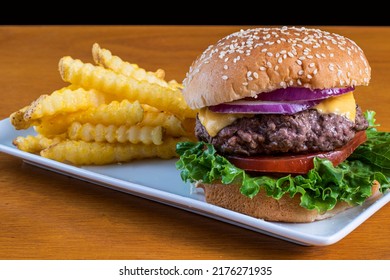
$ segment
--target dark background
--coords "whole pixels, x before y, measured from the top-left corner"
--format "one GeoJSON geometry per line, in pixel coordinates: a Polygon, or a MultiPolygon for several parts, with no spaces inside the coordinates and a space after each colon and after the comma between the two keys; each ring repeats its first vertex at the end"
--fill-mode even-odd
{"type": "Polygon", "coordinates": [[[113,0],[104,2],[84,1],[53,1],[46,4],[35,1],[25,4],[17,1],[7,0],[1,8],[0,13],[0,24],[99,24],[173,25],[177,24],[188,25],[293,25],[297,26],[308,25],[390,25],[390,10],[375,1],[315,1],[307,2],[303,1],[283,2],[273,0],[267,1],[210,1],[176,1],[177,4],[160,0],[157,5],[150,0],[125,0],[119,1],[113,0]]]}

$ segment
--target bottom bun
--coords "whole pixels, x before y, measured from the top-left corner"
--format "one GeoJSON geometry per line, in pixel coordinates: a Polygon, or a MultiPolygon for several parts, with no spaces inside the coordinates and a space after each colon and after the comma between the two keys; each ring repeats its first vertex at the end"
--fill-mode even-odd
{"type": "MultiPolygon", "coordinates": [[[[298,194],[291,199],[287,194],[278,200],[267,196],[264,190],[262,190],[252,199],[241,194],[238,185],[226,185],[221,183],[209,184],[199,183],[195,186],[204,189],[206,202],[212,204],[231,210],[248,215],[253,217],[270,221],[287,222],[295,222],[299,223],[308,222],[325,219],[333,216],[351,207],[350,205],[345,202],[340,202],[331,210],[324,213],[320,213],[316,210],[309,210],[300,206],[300,197],[298,194]]],[[[373,193],[370,199],[376,197],[380,194],[379,189],[379,183],[375,181],[373,187],[373,193]]]]}

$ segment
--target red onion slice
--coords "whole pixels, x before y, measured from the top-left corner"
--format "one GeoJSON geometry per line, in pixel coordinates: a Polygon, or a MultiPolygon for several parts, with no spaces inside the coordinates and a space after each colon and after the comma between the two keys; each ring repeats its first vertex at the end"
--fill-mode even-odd
{"type": "Polygon", "coordinates": [[[293,87],[289,87],[284,89],[278,89],[270,92],[266,92],[260,93],[255,97],[251,98],[244,98],[247,100],[277,101],[303,101],[322,100],[334,96],[340,95],[354,90],[354,87],[339,88],[319,89],[314,89],[314,90],[306,88],[293,87]]]}
{"type": "Polygon", "coordinates": [[[220,104],[215,106],[210,106],[209,109],[214,112],[221,113],[229,113],[252,114],[293,114],[301,111],[306,110],[320,103],[321,100],[312,101],[294,102],[284,102],[256,101],[241,100],[232,102],[220,104]]]}

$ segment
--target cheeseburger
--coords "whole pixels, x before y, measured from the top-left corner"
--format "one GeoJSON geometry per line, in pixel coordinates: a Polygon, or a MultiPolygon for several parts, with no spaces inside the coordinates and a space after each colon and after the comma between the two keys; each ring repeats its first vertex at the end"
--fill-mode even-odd
{"type": "MultiPolygon", "coordinates": [[[[196,120],[195,133],[200,143],[178,143],[177,150],[181,158],[177,164],[183,179],[196,183],[197,187],[203,188],[207,202],[258,218],[273,221],[296,222],[309,222],[330,217],[345,209],[362,203],[367,199],[376,195],[381,188],[378,179],[364,161],[347,159],[367,138],[366,129],[372,129],[354,98],[355,87],[368,85],[371,77],[371,68],[361,48],[351,40],[339,35],[315,29],[284,27],[280,28],[260,28],[244,30],[231,34],[208,47],[192,65],[184,82],[183,95],[189,107],[200,110],[196,120]]],[[[383,175],[382,180],[387,187],[387,177],[383,175]]]]}

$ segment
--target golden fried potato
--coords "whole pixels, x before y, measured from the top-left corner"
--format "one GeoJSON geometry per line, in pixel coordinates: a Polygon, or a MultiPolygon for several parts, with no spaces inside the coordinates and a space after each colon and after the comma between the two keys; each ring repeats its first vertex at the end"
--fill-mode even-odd
{"type": "Polygon", "coordinates": [[[89,108],[88,110],[72,114],[73,120],[82,123],[88,123],[110,125],[110,124],[117,125],[134,125],[140,122],[143,118],[143,114],[144,110],[138,101],[131,102],[125,99],[121,101],[113,101],[108,104],[103,104],[95,108],[89,108]]]}
{"type": "Polygon", "coordinates": [[[182,126],[181,122],[178,118],[171,114],[163,112],[152,112],[148,111],[144,113],[144,116],[140,125],[145,126],[162,126],[165,130],[167,135],[175,136],[175,137],[188,135],[187,134],[187,133],[182,126]]]}
{"type": "Polygon", "coordinates": [[[162,144],[163,134],[163,130],[161,126],[152,127],[150,126],[119,126],[111,125],[107,126],[100,124],[94,125],[89,123],[85,124],[81,124],[77,122],[73,122],[70,126],[68,130],[68,138],[72,140],[82,140],[87,142],[91,142],[93,141],[97,142],[122,143],[129,142],[135,144],[141,143],[148,144],[153,144],[158,145],[162,144]]]}
{"type": "Polygon", "coordinates": [[[134,125],[142,121],[143,117],[143,109],[138,100],[132,103],[127,100],[122,100],[121,102],[113,101],[108,104],[102,104],[97,107],[93,107],[86,110],[67,114],[62,114],[49,117],[45,117],[39,120],[34,127],[37,132],[47,137],[50,137],[67,132],[69,125],[74,122],[109,125],[127,125],[129,126],[134,125]]]}
{"type": "Polygon", "coordinates": [[[29,135],[25,137],[20,136],[15,138],[13,142],[14,145],[19,149],[26,152],[33,153],[39,153],[44,149],[45,149],[54,144],[58,143],[64,139],[63,137],[59,136],[58,136],[54,138],[47,138],[41,135],[33,136],[29,135]]]}
{"type": "Polygon", "coordinates": [[[169,86],[175,89],[180,89],[180,90],[184,88],[182,84],[179,83],[175,80],[170,80],[168,83],[169,86]]]}
{"type": "Polygon", "coordinates": [[[114,55],[108,50],[102,48],[97,44],[93,44],[92,54],[97,66],[67,57],[62,58],[59,63],[59,70],[63,80],[72,84],[48,94],[43,94],[29,105],[11,114],[10,120],[15,129],[26,129],[32,126],[38,134],[15,138],[13,143],[18,149],[52,159],[77,165],[98,164],[109,164],[145,158],[161,158],[165,159],[177,156],[175,151],[177,142],[190,140],[194,138],[193,131],[195,121],[196,111],[190,109],[185,102],[181,93],[182,85],[175,80],[165,81],[165,70],[159,69],[155,72],[149,72],[135,64],[129,63],[114,55]]]}
{"type": "Polygon", "coordinates": [[[33,123],[32,121],[27,121],[24,119],[24,115],[27,110],[30,107],[28,106],[25,107],[15,112],[10,115],[10,121],[13,126],[18,130],[27,129],[34,124],[33,123]]]}
{"type": "Polygon", "coordinates": [[[115,95],[120,99],[127,99],[131,101],[137,100],[141,103],[148,104],[161,110],[171,112],[179,116],[195,118],[196,112],[188,107],[179,91],[171,88],[166,88],[156,84],[150,83],[146,81],[139,81],[133,78],[125,76],[92,64],[84,63],[79,60],[75,60],[70,57],[65,57],[60,60],[59,69],[63,80],[87,88],[92,88],[104,92],[108,92],[115,95]]]}
{"type": "Polygon", "coordinates": [[[45,117],[41,119],[35,124],[34,123],[34,128],[36,132],[43,136],[51,138],[64,133],[67,131],[68,127],[72,121],[72,119],[70,115],[64,114],[60,114],[62,115],[57,115],[53,116],[45,117]]]}
{"type": "Polygon", "coordinates": [[[120,57],[112,55],[111,51],[101,48],[96,42],[92,48],[92,55],[95,62],[97,64],[113,71],[119,74],[129,77],[134,78],[140,81],[146,81],[150,83],[158,84],[164,87],[168,87],[168,83],[164,79],[165,75],[165,71],[161,69],[157,69],[156,73],[146,71],[142,68],[135,64],[131,64],[122,60],[120,57]]]}
{"type": "Polygon", "coordinates": [[[61,114],[74,112],[87,109],[91,107],[95,107],[105,102],[105,98],[104,94],[100,92],[93,89],[89,90],[85,90],[81,88],[74,90],[66,89],[55,91],[50,95],[43,95],[41,96],[31,104],[24,114],[25,121],[34,120],[47,116],[52,116],[56,114],[61,114]]]}
{"type": "Polygon", "coordinates": [[[100,165],[118,162],[127,162],[137,159],[152,158],[159,157],[157,158],[167,159],[172,158],[177,156],[176,151],[176,143],[187,140],[187,138],[167,138],[162,145],[129,144],[119,143],[114,144],[101,142],[88,142],[82,141],[66,140],[50,146],[47,148],[41,151],[40,155],[60,162],[65,162],[77,165],[100,165]]]}

